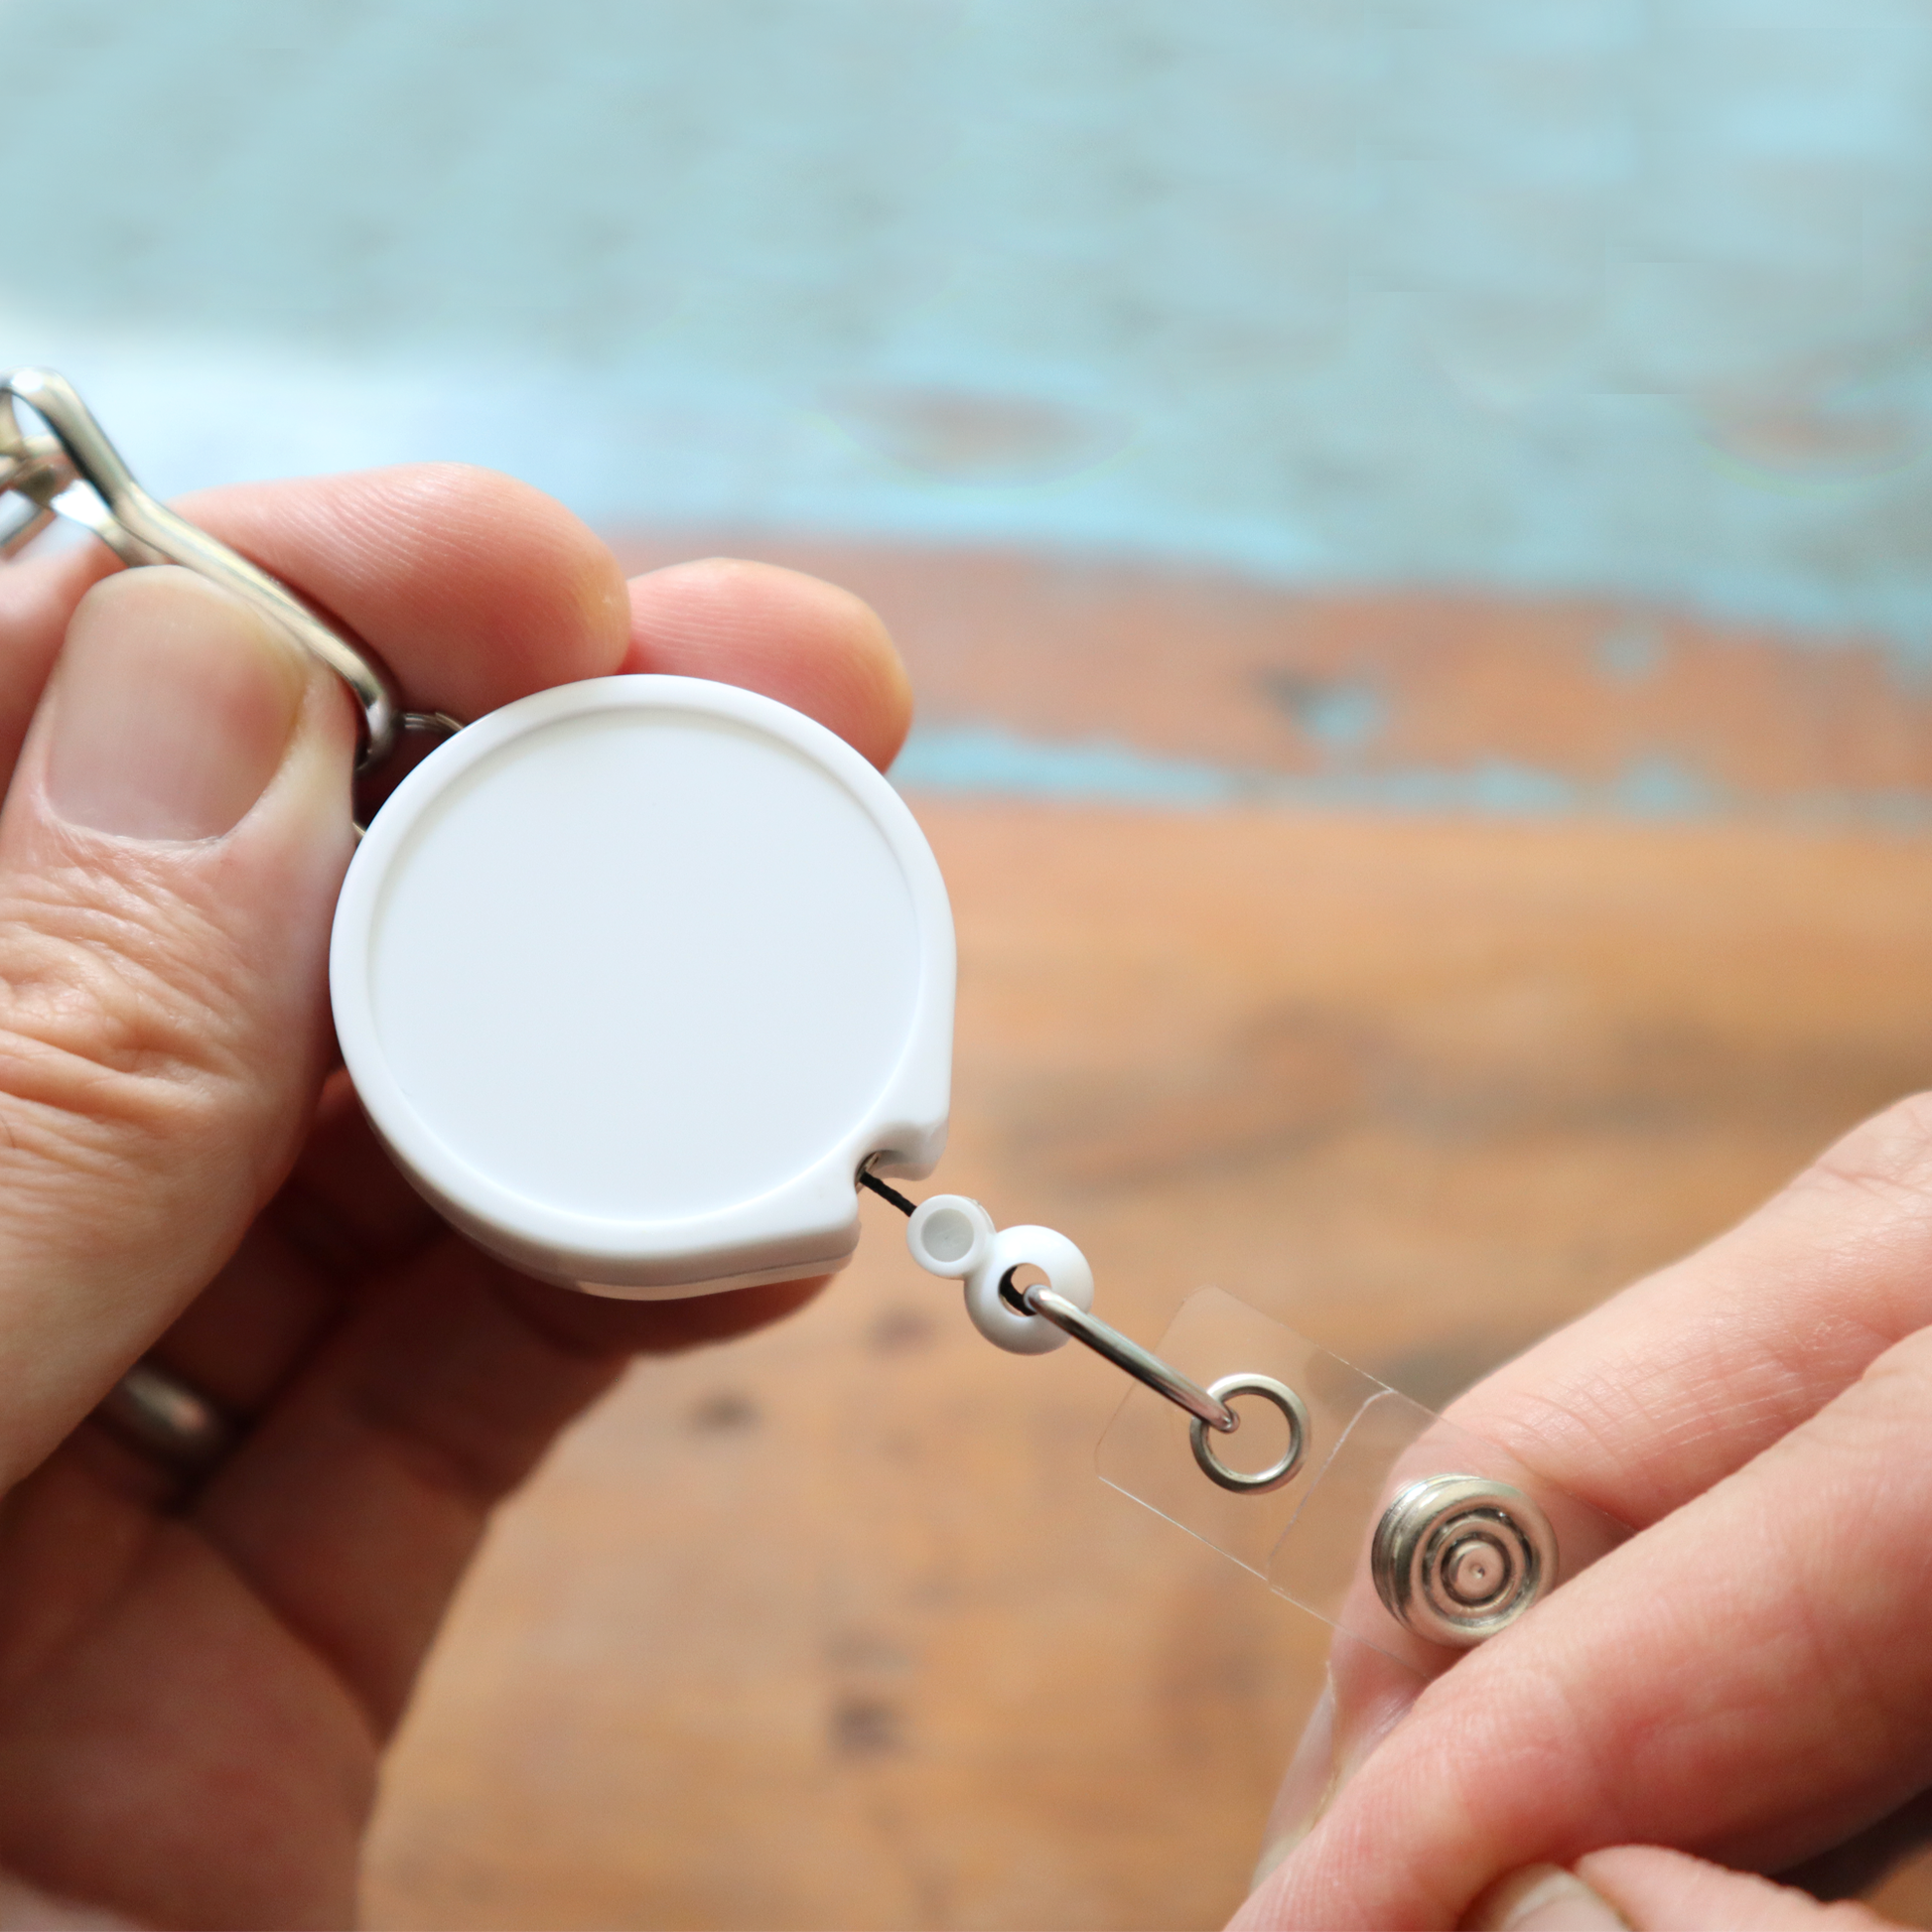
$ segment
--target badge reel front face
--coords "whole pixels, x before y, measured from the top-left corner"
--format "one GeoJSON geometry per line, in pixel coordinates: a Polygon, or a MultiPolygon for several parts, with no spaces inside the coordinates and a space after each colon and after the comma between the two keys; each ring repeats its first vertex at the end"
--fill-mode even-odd
{"type": "Polygon", "coordinates": [[[700,680],[628,675],[547,690],[483,718],[437,749],[404,779],[374,819],[351,864],[337,912],[330,969],[338,1035],[362,1106],[405,1173],[446,1217],[486,1250],[538,1277],[627,1299],[680,1297],[839,1270],[858,1242],[857,1173],[928,1173],[945,1142],[955,958],[950,913],[936,864],[907,808],[874,768],[829,731],[768,698],[700,680]]]}

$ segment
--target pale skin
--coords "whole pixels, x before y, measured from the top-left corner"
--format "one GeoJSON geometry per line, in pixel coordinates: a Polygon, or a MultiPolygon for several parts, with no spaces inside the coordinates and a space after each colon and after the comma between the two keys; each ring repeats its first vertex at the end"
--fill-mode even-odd
{"type": "Polygon", "coordinates": [[[1792,1927],[1880,1923],[1861,1905],[1817,1902],[1861,1887],[1932,1826],[1932,1646],[1926,1614],[1932,1568],[1932,1098],[1918,1096],[1858,1128],[1766,1206],[1700,1252],[1625,1292],[1476,1386],[1449,1415],[1638,1532],[1493,1641],[1446,1666],[1427,1688],[1362,1645],[1336,1650],[1325,1704],[1291,1771],[1272,1825],[1274,1867],[1234,1922],[1246,1932],[1276,1927],[1792,1927]],[[1800,1888],[1743,1873],[1787,1874],[1800,1888]]]}
{"type": "MultiPolygon", "coordinates": [[[[666,1306],[607,1304],[518,1278],[445,1231],[373,1145],[333,1062],[323,971],[331,904],[346,858],[354,716],[335,681],[183,572],[127,573],[92,551],[0,570],[0,1924],[341,1925],[353,1918],[355,1863],[381,1749],[490,1509],[635,1353],[722,1339],[795,1309],[813,1282],[666,1306]],[[86,1419],[117,1376],[150,1351],[247,1423],[242,1447],[193,1490],[86,1419]]],[[[1420,1686],[1360,1647],[1336,1655],[1332,1719],[1318,1717],[1277,1809],[1277,1865],[1239,1917],[1243,1926],[1792,1926],[1872,1921],[1744,1871],[1855,1874],[1915,1834],[1932,1772],[1932,1646],[1923,1633],[1931,1560],[1932,1102],[1915,1101],[1860,1130],[1756,1218],[1514,1362],[1457,1404],[1454,1419],[1639,1532],[1509,1633],[1420,1686]]],[[[624,581],[606,547],[558,506],[498,477],[441,468],[218,492],[184,507],[369,641],[418,705],[472,717],[536,688],[618,670],[670,671],[742,683],[796,705],[886,764],[910,713],[903,673],[878,619],[847,594],[789,572],[714,560],[624,581]]]]}
{"type": "MultiPolygon", "coordinates": [[[[518,1278],[445,1230],[373,1145],[333,1058],[324,973],[330,910],[347,855],[354,715],[340,686],[185,572],[125,573],[92,551],[0,569],[0,755],[13,769],[0,842],[0,1922],[244,1926],[346,1925],[378,1756],[489,1511],[634,1354],[710,1342],[779,1316],[816,1292],[809,1282],[672,1304],[610,1303],[518,1278]],[[248,1423],[242,1447],[194,1494],[85,1418],[113,1381],[147,1350],[248,1423]],[[173,678],[196,686],[207,762],[166,768],[171,723],[153,693],[173,678]]],[[[625,581],[606,546],[556,504],[500,477],[437,467],[211,493],[183,507],[360,634],[393,669],[413,704],[472,717],[546,685],[617,671],[667,671],[747,684],[807,712],[884,766],[910,716],[904,674],[878,619],[848,593],[784,570],[713,560],[625,581]]]]}

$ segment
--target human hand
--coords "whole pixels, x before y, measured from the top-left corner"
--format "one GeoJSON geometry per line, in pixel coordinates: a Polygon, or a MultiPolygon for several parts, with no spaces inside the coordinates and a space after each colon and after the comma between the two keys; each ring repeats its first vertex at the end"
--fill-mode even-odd
{"type": "MultiPolygon", "coordinates": [[[[819,1285],[805,1282],[665,1304],[605,1302],[520,1278],[450,1233],[386,1162],[333,1061],[325,974],[330,917],[347,855],[354,715],[342,687],[219,592],[174,568],[117,574],[92,551],[0,568],[0,771],[12,771],[0,838],[0,1862],[24,1886],[0,1890],[0,1923],[54,1923],[59,1898],[161,1925],[341,1925],[352,1918],[355,1859],[379,1752],[489,1510],[634,1351],[677,1348],[743,1331],[799,1306],[819,1285]],[[243,1423],[240,1445],[196,1489],[86,1419],[144,1351],[243,1423]]],[[[878,619],[848,595],[788,571],[714,560],[624,581],[610,552],[556,503],[489,474],[437,467],[214,492],[184,506],[192,517],[339,618],[390,664],[412,705],[471,718],[541,687],[621,670],[676,672],[750,685],[809,713],[884,766],[909,714],[903,673],[878,619]]]]}
{"type": "Polygon", "coordinates": [[[1857,1129],[1764,1208],[1700,1252],[1630,1289],[1496,1373],[1452,1406],[1449,1418],[1639,1532],[1480,1649],[1463,1655],[1427,1686],[1362,1645],[1337,1647],[1324,1700],[1286,1782],[1271,1831],[1280,1863],[1235,1918],[1236,1927],[1668,1926],[1778,1927],[1878,1921],[1737,1872],[1782,1873],[1829,1897],[1856,1889],[1928,1833],[1932,1804],[1932,1643],[1925,1626],[1932,1568],[1932,1098],[1918,1096],[1857,1129]],[[1524,1890],[1490,1891],[1527,1867],[1574,1866],[1595,1896],[1547,1872],[1546,1918],[1508,1919],[1524,1890]]]}

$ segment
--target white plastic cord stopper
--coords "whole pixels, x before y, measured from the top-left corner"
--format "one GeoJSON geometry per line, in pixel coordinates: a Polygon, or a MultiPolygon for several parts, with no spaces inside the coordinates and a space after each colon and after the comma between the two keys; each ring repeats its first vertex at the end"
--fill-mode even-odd
{"type": "Polygon", "coordinates": [[[984,1261],[997,1232],[991,1216],[980,1203],[966,1196],[942,1194],[929,1197],[911,1214],[906,1227],[906,1242],[912,1258],[923,1269],[940,1278],[963,1279],[984,1261]]]}
{"type": "Polygon", "coordinates": [[[1032,1267],[1046,1275],[1048,1287],[1084,1311],[1091,1311],[1094,1289],[1091,1268],[1078,1248],[1062,1234],[1041,1226],[1021,1225],[996,1233],[985,1257],[965,1280],[964,1295],[968,1314],[981,1333],[1003,1349],[1020,1354],[1042,1354],[1062,1346],[1070,1337],[1045,1318],[1014,1310],[999,1293],[1003,1277],[1015,1268],[1032,1267]]]}

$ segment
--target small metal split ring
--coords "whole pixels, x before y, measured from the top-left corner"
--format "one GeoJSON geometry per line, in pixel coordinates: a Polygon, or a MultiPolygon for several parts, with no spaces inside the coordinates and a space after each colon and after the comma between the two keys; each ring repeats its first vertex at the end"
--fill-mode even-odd
{"type": "Polygon", "coordinates": [[[1292,1479],[1302,1464],[1310,1435],[1310,1420],[1305,1403],[1295,1391],[1277,1379],[1256,1373],[1235,1373],[1211,1383],[1206,1393],[1221,1403],[1231,1405],[1234,1398],[1244,1395],[1259,1395],[1274,1406],[1288,1423],[1289,1443],[1282,1455],[1262,1469],[1247,1473],[1231,1468],[1221,1460],[1209,1439],[1206,1424],[1197,1417],[1190,1422],[1189,1435],[1194,1458],[1204,1474],[1221,1487],[1239,1493],[1258,1493],[1278,1488],[1292,1479]]]}
{"type": "MultiPolygon", "coordinates": [[[[464,729],[462,723],[447,713],[437,712],[401,712],[396,716],[392,745],[404,736],[427,736],[441,744],[464,729]]],[[[364,811],[359,800],[351,814],[351,826],[357,842],[366,835],[369,821],[382,801],[378,798],[377,802],[364,811]]],[[[382,790],[385,798],[392,782],[382,790]]]]}

